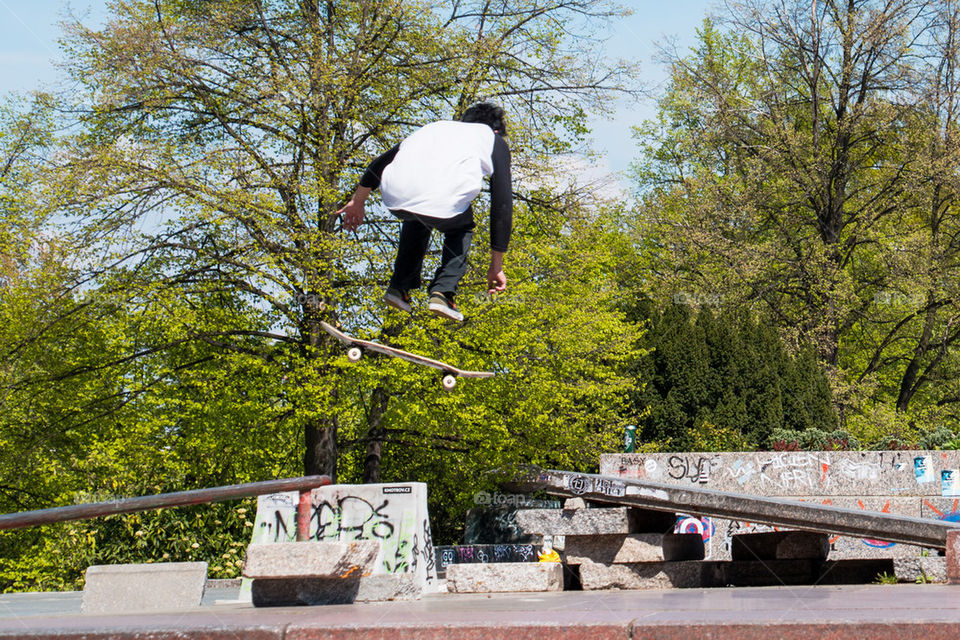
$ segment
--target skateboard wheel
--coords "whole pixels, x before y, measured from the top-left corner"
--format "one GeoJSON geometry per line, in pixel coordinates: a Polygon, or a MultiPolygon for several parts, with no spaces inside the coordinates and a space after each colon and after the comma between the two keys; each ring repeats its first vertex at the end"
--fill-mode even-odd
{"type": "Polygon", "coordinates": [[[443,377],[442,382],[443,388],[448,391],[452,390],[456,385],[457,381],[455,376],[447,374],[443,377]]]}
{"type": "Polygon", "coordinates": [[[360,360],[362,356],[362,350],[357,347],[353,347],[348,350],[347,355],[348,359],[352,362],[356,362],[360,360]]]}

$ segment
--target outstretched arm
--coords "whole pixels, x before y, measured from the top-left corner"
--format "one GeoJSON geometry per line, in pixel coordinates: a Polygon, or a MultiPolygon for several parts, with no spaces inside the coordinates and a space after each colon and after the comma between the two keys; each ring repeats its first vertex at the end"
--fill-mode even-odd
{"type": "Polygon", "coordinates": [[[343,227],[350,231],[354,231],[362,224],[364,217],[364,203],[374,188],[378,188],[383,170],[394,158],[399,149],[399,143],[374,160],[365,171],[354,194],[345,206],[335,213],[343,217],[343,227]]]}

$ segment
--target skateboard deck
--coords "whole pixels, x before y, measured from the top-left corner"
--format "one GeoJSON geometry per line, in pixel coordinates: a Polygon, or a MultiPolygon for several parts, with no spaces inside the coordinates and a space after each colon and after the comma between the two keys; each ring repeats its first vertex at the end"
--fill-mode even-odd
{"type": "Polygon", "coordinates": [[[456,377],[475,378],[488,378],[497,375],[493,372],[475,371],[464,370],[444,362],[385,345],[377,342],[355,338],[325,322],[320,321],[321,327],[330,335],[336,338],[348,347],[347,357],[352,362],[360,361],[364,350],[398,358],[416,364],[437,369],[444,373],[442,384],[445,390],[450,390],[456,386],[456,377]]]}

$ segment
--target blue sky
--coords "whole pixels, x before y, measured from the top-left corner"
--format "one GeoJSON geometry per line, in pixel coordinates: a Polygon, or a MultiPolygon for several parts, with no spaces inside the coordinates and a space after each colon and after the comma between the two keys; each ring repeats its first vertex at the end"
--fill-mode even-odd
{"type": "MultiPolygon", "coordinates": [[[[95,25],[106,17],[106,0],[0,0],[0,95],[13,91],[28,91],[41,85],[55,82],[59,72],[54,63],[60,54],[57,42],[59,35],[58,23],[69,10],[95,25]]],[[[662,84],[664,77],[663,69],[653,59],[657,50],[656,43],[673,38],[682,49],[692,45],[696,31],[707,12],[716,5],[717,0],[635,0],[623,3],[633,8],[633,15],[616,23],[607,45],[610,56],[633,59],[639,62],[644,83],[653,90],[662,84]]],[[[645,102],[631,105],[617,101],[614,117],[610,120],[596,120],[591,123],[596,147],[606,158],[607,165],[616,172],[625,169],[634,156],[634,144],[630,136],[630,127],[653,114],[652,104],[645,102]]]]}

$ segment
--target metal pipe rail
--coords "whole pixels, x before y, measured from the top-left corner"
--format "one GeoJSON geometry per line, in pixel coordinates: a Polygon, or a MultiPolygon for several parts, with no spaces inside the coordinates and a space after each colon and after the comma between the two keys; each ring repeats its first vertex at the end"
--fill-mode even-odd
{"type": "Polygon", "coordinates": [[[726,518],[797,529],[946,549],[948,532],[960,529],[959,523],[885,513],[864,511],[728,492],[607,476],[537,469],[528,471],[510,485],[522,491],[543,490],[552,495],[584,498],[594,501],[695,515],[726,518]]]}
{"type": "Polygon", "coordinates": [[[0,515],[0,530],[13,529],[120,514],[125,514],[168,507],[185,506],[243,498],[288,491],[299,491],[300,495],[297,510],[297,540],[305,540],[309,537],[310,507],[310,494],[312,489],[331,484],[331,478],[325,474],[284,479],[249,483],[130,498],[122,498],[105,502],[82,504],[0,515]]]}

